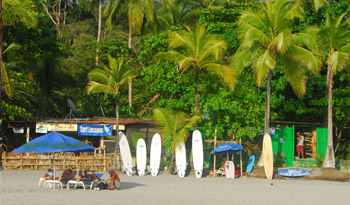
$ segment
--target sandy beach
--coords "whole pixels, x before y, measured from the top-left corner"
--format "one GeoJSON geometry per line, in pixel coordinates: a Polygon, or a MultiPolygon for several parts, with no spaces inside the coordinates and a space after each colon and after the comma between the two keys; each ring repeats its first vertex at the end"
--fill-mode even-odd
{"type": "MultiPolygon", "coordinates": [[[[4,171],[0,173],[0,205],[17,204],[129,204],[192,204],[291,204],[348,204],[350,200],[350,182],[334,182],[314,180],[291,179],[285,180],[270,180],[254,178],[244,178],[232,180],[227,180],[223,177],[215,177],[209,176],[199,179],[194,176],[189,176],[181,179],[177,175],[161,174],[156,177],[149,175],[143,177],[135,176],[130,177],[124,174],[120,174],[123,190],[115,191],[102,190],[100,191],[92,190],[74,189],[65,190],[57,189],[54,193],[53,189],[38,188],[38,181],[44,171],[4,171]]],[[[109,173],[104,173],[102,178],[107,179],[109,173]]]]}

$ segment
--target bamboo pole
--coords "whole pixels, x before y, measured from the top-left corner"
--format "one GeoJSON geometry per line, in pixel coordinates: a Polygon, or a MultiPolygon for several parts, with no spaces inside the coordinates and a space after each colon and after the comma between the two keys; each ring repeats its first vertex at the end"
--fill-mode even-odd
{"type": "MultiPolygon", "coordinates": [[[[240,172],[241,170],[240,174],[241,178],[243,175],[243,170],[242,157],[242,153],[244,152],[240,151],[240,172]]],[[[240,145],[242,145],[242,141],[240,138],[240,145]]]]}
{"type": "MultiPolygon", "coordinates": [[[[215,132],[214,143],[214,150],[216,147],[217,133],[217,128],[215,128],[215,132]]],[[[214,161],[213,170],[215,174],[216,172],[216,154],[214,154],[214,161]]]]}

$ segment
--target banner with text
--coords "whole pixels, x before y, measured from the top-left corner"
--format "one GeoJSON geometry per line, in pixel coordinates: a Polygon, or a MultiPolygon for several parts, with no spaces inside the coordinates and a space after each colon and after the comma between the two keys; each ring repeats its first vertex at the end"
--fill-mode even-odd
{"type": "Polygon", "coordinates": [[[112,136],[112,133],[113,125],[101,125],[83,124],[79,124],[78,127],[78,133],[79,135],[88,136],[112,136]]]}
{"type": "Polygon", "coordinates": [[[48,131],[66,131],[75,132],[79,129],[78,128],[77,124],[49,124],[48,129],[48,131]]]}

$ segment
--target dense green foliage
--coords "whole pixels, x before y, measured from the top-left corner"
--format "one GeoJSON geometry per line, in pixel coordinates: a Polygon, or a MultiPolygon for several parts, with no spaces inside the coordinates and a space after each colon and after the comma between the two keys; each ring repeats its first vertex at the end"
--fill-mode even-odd
{"type": "MultiPolygon", "coordinates": [[[[20,46],[3,54],[3,61],[12,86],[12,96],[2,94],[3,120],[38,120],[50,118],[64,118],[69,112],[66,99],[73,99],[79,111],[73,115],[80,118],[107,117],[114,118],[116,113],[115,102],[115,95],[99,93],[88,95],[85,88],[88,83],[88,73],[95,69],[108,65],[108,55],[118,59],[122,57],[128,62],[127,67],[140,73],[133,81],[133,108],[128,107],[128,85],[120,85],[119,93],[120,118],[153,118],[152,108],[161,108],[189,113],[193,113],[195,101],[194,72],[180,72],[177,63],[163,60],[157,64],[152,60],[158,52],[175,51],[181,53],[184,48],[169,48],[168,40],[174,31],[182,34],[185,30],[184,25],[204,25],[207,31],[206,36],[224,40],[228,46],[221,60],[214,62],[228,66],[230,58],[242,44],[239,38],[238,21],[243,11],[259,8],[257,1],[191,1],[169,0],[153,1],[153,14],[143,12],[143,22],[127,14],[125,5],[136,1],[122,1],[124,7],[114,15],[108,30],[106,22],[109,15],[102,16],[101,42],[97,43],[98,6],[90,7],[90,1],[62,1],[61,8],[62,15],[59,19],[55,19],[58,10],[52,10],[52,4],[58,0],[50,1],[34,1],[37,25],[29,25],[19,22],[3,26],[3,46],[5,50],[12,42],[20,46]],[[99,58],[99,65],[95,64],[96,54],[99,58]],[[132,47],[127,47],[131,37],[132,47]],[[47,14],[43,5],[50,9],[47,14]],[[135,30],[129,29],[129,25],[133,25],[135,30]],[[134,25],[128,22],[134,18],[134,25]]],[[[232,92],[217,75],[206,71],[200,72],[198,78],[199,109],[203,116],[199,121],[199,126],[205,128],[205,136],[212,138],[217,127],[219,139],[235,137],[253,141],[263,127],[267,83],[261,83],[261,88],[256,85],[257,78],[251,73],[249,68],[245,68],[237,79],[236,87],[232,92]]],[[[327,66],[325,62],[321,71],[318,75],[305,71],[307,82],[304,96],[300,98],[295,95],[289,79],[283,73],[284,67],[277,63],[272,72],[271,121],[291,121],[317,123],[325,123],[327,119],[327,102],[326,91],[327,66]]],[[[348,111],[350,107],[350,72],[345,68],[334,75],[333,98],[333,115],[335,152],[338,158],[346,158],[350,152],[350,115],[348,111]]],[[[293,34],[303,31],[311,26],[325,26],[327,13],[334,16],[339,16],[344,13],[347,19],[350,15],[350,2],[338,0],[323,6],[317,12],[310,3],[302,4],[305,14],[305,19],[295,19],[291,25],[293,34]]]]}

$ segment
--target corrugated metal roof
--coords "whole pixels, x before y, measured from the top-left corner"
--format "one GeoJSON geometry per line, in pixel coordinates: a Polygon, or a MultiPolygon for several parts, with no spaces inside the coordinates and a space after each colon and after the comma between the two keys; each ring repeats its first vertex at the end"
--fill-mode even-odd
{"type": "MultiPolygon", "coordinates": [[[[50,123],[57,123],[78,124],[115,124],[117,120],[109,118],[107,119],[91,119],[85,120],[81,119],[71,120],[72,119],[66,120],[53,120],[55,119],[39,121],[36,122],[50,123]]],[[[145,125],[154,125],[156,124],[154,120],[152,119],[120,119],[119,123],[121,124],[119,125],[130,125],[134,124],[145,125]]],[[[9,128],[30,127],[35,128],[36,123],[35,121],[28,122],[22,121],[11,121],[9,122],[8,123],[8,128],[9,128]]]]}

